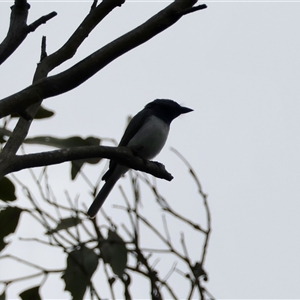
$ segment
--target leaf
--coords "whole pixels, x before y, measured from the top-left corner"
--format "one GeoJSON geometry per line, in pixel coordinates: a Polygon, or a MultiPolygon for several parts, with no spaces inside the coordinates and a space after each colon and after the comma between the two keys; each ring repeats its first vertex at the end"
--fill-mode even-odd
{"type": "Polygon", "coordinates": [[[51,117],[54,115],[54,112],[47,109],[41,106],[40,107],[34,118],[35,119],[43,119],[51,117]]]}
{"type": "Polygon", "coordinates": [[[83,160],[75,160],[77,161],[72,161],[71,164],[71,179],[74,180],[82,167],[85,161],[83,160]]]}
{"type": "Polygon", "coordinates": [[[12,233],[14,233],[18,224],[20,215],[22,211],[23,210],[17,207],[6,207],[6,208],[0,211],[0,226],[1,230],[0,231],[0,251],[2,251],[7,244],[4,240],[5,237],[12,233]]]}
{"type": "Polygon", "coordinates": [[[59,148],[82,146],[99,145],[100,143],[100,139],[93,137],[89,137],[85,139],[81,138],[82,137],[77,136],[66,138],[58,138],[50,136],[37,136],[39,137],[29,138],[25,139],[24,143],[31,144],[37,144],[56,147],[59,148]]]}
{"type": "Polygon", "coordinates": [[[202,266],[202,263],[200,262],[196,262],[194,266],[192,268],[193,273],[195,277],[196,278],[203,277],[204,281],[207,281],[208,279],[207,274],[204,270],[202,266]]]}
{"type": "MultiPolygon", "coordinates": [[[[35,116],[34,119],[43,119],[51,117],[54,115],[54,112],[47,109],[41,106],[40,107],[35,116]]],[[[16,117],[20,117],[20,115],[16,113],[12,113],[14,114],[11,114],[11,117],[15,118],[16,117]]]]}
{"type": "Polygon", "coordinates": [[[77,249],[69,253],[67,260],[67,267],[62,277],[65,282],[65,289],[71,293],[73,300],[81,300],[85,293],[87,287],[90,283],[90,279],[97,268],[98,264],[98,257],[96,253],[92,250],[84,246],[79,249],[77,249]]]}
{"type": "Polygon", "coordinates": [[[39,294],[39,290],[40,286],[36,286],[21,293],[19,295],[22,300],[33,300],[31,299],[37,300],[41,300],[41,298],[39,294]]]}
{"type": "Polygon", "coordinates": [[[6,177],[2,177],[4,178],[0,179],[0,199],[4,201],[13,201],[17,199],[15,193],[15,188],[14,184],[6,177]]]}
{"type": "MultiPolygon", "coordinates": [[[[38,144],[60,148],[65,148],[81,146],[87,146],[100,145],[101,139],[93,137],[88,137],[84,139],[78,136],[70,137],[65,139],[48,136],[38,136],[40,137],[30,138],[27,139],[23,142],[30,144],[38,144]]],[[[71,175],[72,180],[74,180],[84,163],[97,164],[102,158],[88,158],[90,159],[85,159],[73,161],[72,160],[71,175]]]]}
{"type": "Polygon", "coordinates": [[[65,218],[60,220],[60,221],[54,229],[48,231],[46,234],[49,234],[57,232],[61,230],[67,229],[71,227],[73,227],[81,223],[81,219],[80,219],[76,217],[68,217],[70,218],[65,218]]]}
{"type": "Polygon", "coordinates": [[[117,276],[121,277],[123,274],[127,264],[127,252],[128,252],[124,241],[123,240],[115,231],[109,230],[108,234],[108,238],[106,240],[103,244],[101,249],[104,262],[110,264],[111,267],[113,271],[117,276]]]}

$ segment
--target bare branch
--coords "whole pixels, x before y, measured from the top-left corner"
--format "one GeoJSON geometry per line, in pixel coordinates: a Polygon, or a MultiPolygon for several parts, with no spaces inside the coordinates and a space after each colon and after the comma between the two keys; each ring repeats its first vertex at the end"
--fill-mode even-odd
{"type": "Polygon", "coordinates": [[[79,47],[89,35],[96,26],[110,13],[117,7],[121,6],[126,0],[104,0],[96,7],[96,1],[93,2],[93,8],[80,24],[74,32],[62,47],[49,56],[40,64],[39,64],[34,77],[34,82],[39,79],[46,77],[49,72],[62,63],[74,56],[79,47]]]}
{"type": "MultiPolygon", "coordinates": [[[[178,21],[183,15],[187,8],[191,8],[198,1],[194,0],[176,0],[143,24],[103,47],[72,67],[65,71],[58,74],[41,80],[19,92],[0,101],[0,118],[12,113],[21,111],[25,109],[29,106],[42,100],[71,90],[83,83],[108,64],[120,56],[140,45],[146,42],[178,21]]],[[[95,8],[92,12],[96,11],[95,8]]]]}
{"type": "Polygon", "coordinates": [[[42,37],[41,48],[41,54],[40,61],[41,61],[47,57],[46,46],[46,36],[44,36],[42,37]]]}
{"type": "Polygon", "coordinates": [[[91,11],[96,8],[98,0],[97,2],[97,0],[93,0],[93,2],[91,6],[91,11]]]}
{"type": "Polygon", "coordinates": [[[91,158],[98,158],[100,157],[114,160],[133,169],[149,173],[159,178],[165,179],[169,181],[173,179],[172,175],[166,171],[164,166],[157,162],[152,162],[144,160],[132,154],[131,150],[125,147],[117,147],[95,146],[90,146],[86,147],[75,147],[52,151],[43,152],[12,157],[9,162],[4,175],[9,173],[18,171],[23,169],[44,166],[62,163],[68,161],[91,158]]]}
{"type": "Polygon", "coordinates": [[[169,206],[167,207],[162,207],[163,210],[169,213],[174,217],[177,218],[183,222],[189,225],[195,229],[196,230],[198,230],[205,234],[206,234],[209,232],[205,230],[198,224],[193,222],[182,215],[176,212],[169,206]]]}
{"type": "Polygon", "coordinates": [[[33,32],[41,25],[44,24],[51,19],[57,15],[57,12],[54,11],[50,13],[41,17],[37,20],[31,24],[27,26],[27,31],[28,33],[33,32]]]}
{"type": "Polygon", "coordinates": [[[12,13],[11,11],[10,24],[9,29],[7,35],[0,45],[0,65],[18,48],[25,39],[29,33],[34,31],[38,27],[42,24],[46,22],[57,15],[56,11],[49,14],[40,18],[29,26],[26,24],[27,20],[28,14],[30,7],[26,0],[15,0],[15,4],[11,7],[12,13]]]}
{"type": "Polygon", "coordinates": [[[192,7],[186,9],[181,12],[181,15],[184,15],[194,12],[208,8],[207,7],[207,5],[205,4],[201,4],[203,5],[200,5],[192,7]]]}
{"type": "MultiPolygon", "coordinates": [[[[67,42],[57,51],[47,57],[46,50],[45,39],[42,40],[42,46],[41,61],[38,65],[34,76],[33,83],[35,83],[40,80],[46,78],[49,72],[63,62],[72,57],[73,57],[81,43],[87,38],[89,34],[101,20],[111,12],[114,8],[123,4],[125,0],[104,0],[91,12],[88,15],[78,27],[67,42]]],[[[32,121],[42,102],[43,97],[38,97],[38,101],[26,110],[20,110],[19,113],[22,118],[20,118],[14,130],[12,135],[6,144],[2,152],[1,156],[7,158],[15,154],[26,137],[32,121]]]]}
{"type": "MultiPolygon", "coordinates": [[[[16,261],[33,268],[43,271],[45,271],[46,270],[42,267],[38,265],[28,261],[20,258],[14,255],[8,254],[1,256],[0,259],[11,259],[16,261]]],[[[63,271],[63,269],[53,269],[51,270],[47,270],[48,273],[52,272],[59,273],[63,271]]]]}
{"type": "MultiPolygon", "coordinates": [[[[207,195],[203,192],[201,184],[194,170],[189,162],[185,159],[183,155],[179,153],[176,149],[172,148],[171,149],[185,164],[189,169],[189,171],[196,184],[197,185],[199,194],[202,196],[206,213],[207,219],[207,227],[205,240],[202,254],[201,263],[204,264],[204,261],[206,256],[209,239],[211,230],[211,216],[209,207],[207,199],[207,195]]],[[[199,230],[201,230],[200,227],[199,230]]]]}

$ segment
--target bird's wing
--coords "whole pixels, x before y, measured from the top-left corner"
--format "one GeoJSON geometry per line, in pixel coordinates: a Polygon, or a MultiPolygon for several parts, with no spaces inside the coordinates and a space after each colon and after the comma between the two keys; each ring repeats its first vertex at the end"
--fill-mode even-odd
{"type": "MultiPolygon", "coordinates": [[[[127,127],[119,144],[119,146],[127,146],[127,145],[132,138],[142,126],[145,121],[149,115],[149,111],[148,109],[144,109],[138,113],[132,118],[127,127]]],[[[111,160],[110,162],[108,171],[103,175],[102,180],[108,181],[107,180],[111,175],[116,167],[117,163],[111,160]]]]}
{"type": "Polygon", "coordinates": [[[144,109],[141,111],[132,118],[127,127],[119,144],[119,146],[127,146],[127,145],[132,138],[142,126],[149,114],[149,110],[148,109],[144,109]]]}

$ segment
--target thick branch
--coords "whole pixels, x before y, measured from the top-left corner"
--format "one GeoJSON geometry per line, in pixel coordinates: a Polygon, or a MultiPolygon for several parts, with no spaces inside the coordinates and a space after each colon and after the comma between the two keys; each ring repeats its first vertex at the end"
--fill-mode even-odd
{"type": "MultiPolygon", "coordinates": [[[[103,0],[97,7],[92,10],[78,27],[68,40],[59,50],[48,56],[46,54],[46,49],[45,38],[43,38],[42,54],[43,58],[38,65],[34,76],[33,83],[34,84],[39,80],[46,78],[49,72],[60,64],[73,56],[80,45],[99,22],[115,8],[122,5],[125,0],[103,0]]],[[[14,130],[12,135],[6,144],[4,148],[1,156],[11,156],[15,154],[26,137],[32,121],[42,102],[43,98],[42,96],[37,98],[40,100],[34,103],[36,104],[31,106],[26,110],[20,110],[19,113],[24,118],[20,118],[14,130]]],[[[31,25],[30,26],[34,28],[41,22],[46,21],[42,17],[31,25]]]]}
{"type": "Polygon", "coordinates": [[[85,18],[78,27],[65,44],[58,50],[41,61],[37,69],[36,73],[35,78],[38,77],[40,79],[47,76],[46,75],[53,69],[74,56],[79,47],[97,25],[110,13],[117,7],[122,5],[126,0],[103,0],[98,6],[91,10],[89,14],[85,18]]]}
{"type": "Polygon", "coordinates": [[[153,176],[171,181],[174,177],[164,169],[166,168],[161,163],[147,161],[133,155],[130,149],[123,147],[90,146],[88,147],[75,147],[58,150],[11,157],[9,164],[4,172],[3,176],[9,173],[19,171],[28,168],[38,167],[58,164],[69,161],[92,158],[104,158],[111,159],[121,164],[129,167],[133,169],[142,171],[153,175],[153,176]]]}
{"type": "Polygon", "coordinates": [[[120,56],[138,46],[144,43],[153,37],[174,24],[180,19],[182,15],[186,14],[187,9],[193,7],[197,0],[176,0],[160,12],[138,27],[103,47],[69,69],[56,75],[43,79],[21,91],[0,101],[0,117],[8,115],[12,113],[24,110],[29,106],[44,99],[64,93],[80,85],[108,64],[120,56]]]}
{"type": "Polygon", "coordinates": [[[0,45],[0,65],[18,48],[30,32],[32,32],[43,23],[45,23],[56,15],[56,12],[53,12],[47,15],[42,17],[30,25],[29,26],[26,24],[28,15],[28,11],[30,7],[26,0],[15,0],[15,4],[11,7],[12,13],[11,11],[10,24],[9,29],[7,35],[0,45]]]}

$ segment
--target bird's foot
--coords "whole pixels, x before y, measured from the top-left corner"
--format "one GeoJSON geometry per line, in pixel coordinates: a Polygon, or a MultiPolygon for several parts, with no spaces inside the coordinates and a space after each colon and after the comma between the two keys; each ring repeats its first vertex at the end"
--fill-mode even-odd
{"type": "Polygon", "coordinates": [[[133,155],[138,157],[143,160],[144,164],[147,164],[148,160],[140,156],[139,154],[144,147],[142,146],[136,146],[134,147],[130,147],[131,150],[133,155]]]}
{"type": "Polygon", "coordinates": [[[140,157],[139,154],[139,152],[145,147],[141,146],[132,146],[134,147],[130,147],[130,151],[131,150],[133,155],[136,156],[140,157]]]}

